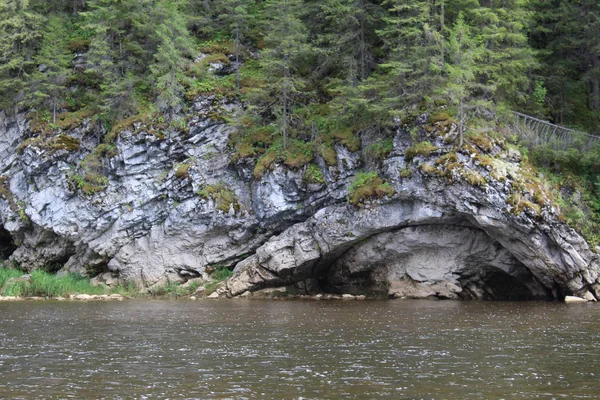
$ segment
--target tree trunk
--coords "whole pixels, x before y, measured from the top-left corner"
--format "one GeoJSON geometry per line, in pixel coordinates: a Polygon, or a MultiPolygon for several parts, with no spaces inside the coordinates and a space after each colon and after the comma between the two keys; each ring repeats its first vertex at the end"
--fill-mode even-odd
{"type": "Polygon", "coordinates": [[[365,79],[367,75],[367,62],[366,47],[364,27],[364,16],[365,12],[363,0],[361,0],[359,4],[360,12],[360,40],[359,49],[360,55],[359,53],[360,65],[360,76],[361,80],[365,79]]]}
{"type": "Polygon", "coordinates": [[[441,45],[441,61],[442,71],[444,70],[445,66],[445,42],[444,38],[445,22],[445,0],[441,1],[440,21],[440,25],[441,45]]]}
{"type": "Polygon", "coordinates": [[[284,77],[282,95],[282,124],[283,144],[283,148],[286,149],[287,147],[287,115],[288,109],[287,111],[288,103],[288,70],[289,69],[285,68],[284,73],[284,77]]]}
{"type": "Polygon", "coordinates": [[[236,65],[235,70],[236,86],[239,93],[240,90],[240,68],[239,64],[240,46],[240,30],[239,25],[236,29],[235,50],[235,59],[236,65]]]}
{"type": "Polygon", "coordinates": [[[463,128],[464,130],[463,122],[464,118],[463,113],[463,99],[461,98],[459,102],[458,116],[459,118],[459,146],[458,144],[459,149],[462,148],[463,144],[463,128]]]}
{"type": "Polygon", "coordinates": [[[591,82],[592,86],[591,101],[591,109],[596,112],[600,112],[600,59],[594,56],[592,66],[592,77],[591,82]]]}
{"type": "Polygon", "coordinates": [[[18,116],[18,105],[16,102],[14,105],[14,113],[16,125],[17,131],[19,135],[22,133],[20,128],[18,116]]]}

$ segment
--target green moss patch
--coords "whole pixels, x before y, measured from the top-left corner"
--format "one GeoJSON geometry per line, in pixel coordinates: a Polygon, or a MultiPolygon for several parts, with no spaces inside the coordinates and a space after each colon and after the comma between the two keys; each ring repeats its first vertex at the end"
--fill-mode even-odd
{"type": "Polygon", "coordinates": [[[314,164],[309,164],[306,168],[304,174],[303,179],[306,183],[313,184],[325,184],[325,179],[323,173],[318,165],[314,164]]]}
{"type": "Polygon", "coordinates": [[[388,139],[379,141],[370,145],[366,147],[366,154],[373,158],[380,159],[385,159],[393,150],[393,139],[388,139]]]}
{"type": "Polygon", "coordinates": [[[307,165],[314,159],[313,145],[312,143],[290,138],[288,141],[288,146],[284,150],[281,139],[279,140],[265,152],[263,156],[259,158],[254,168],[253,175],[255,179],[260,179],[272,166],[275,162],[281,162],[288,167],[294,169],[298,169],[307,165]]]}
{"type": "Polygon", "coordinates": [[[354,180],[348,188],[349,193],[348,200],[353,205],[359,206],[368,200],[381,198],[385,196],[391,196],[396,193],[391,186],[381,178],[378,176],[377,172],[359,172],[354,180]]]}
{"type": "Polygon", "coordinates": [[[50,156],[60,151],[64,150],[70,152],[79,150],[80,146],[80,140],[65,134],[54,135],[56,136],[43,134],[40,136],[27,139],[17,147],[17,153],[22,154],[27,147],[34,147],[44,151],[46,155],[50,156]]]}
{"type": "Polygon", "coordinates": [[[345,146],[351,151],[355,152],[361,149],[361,145],[360,138],[356,136],[351,128],[345,128],[343,129],[332,130],[331,134],[335,139],[338,142],[345,146]]]}
{"type": "Polygon", "coordinates": [[[212,199],[216,204],[216,209],[223,212],[228,212],[232,206],[236,212],[240,210],[240,206],[237,195],[229,188],[222,182],[212,185],[207,185],[201,188],[198,192],[199,196],[205,199],[212,199]]]}
{"type": "Polygon", "coordinates": [[[431,155],[435,151],[439,149],[426,140],[425,142],[421,142],[414,145],[408,148],[405,152],[405,156],[408,161],[410,161],[416,157],[419,156],[427,157],[431,155]]]}
{"type": "Polygon", "coordinates": [[[189,172],[191,168],[192,164],[191,161],[187,161],[176,165],[175,170],[175,177],[178,179],[184,179],[189,177],[189,172]]]}

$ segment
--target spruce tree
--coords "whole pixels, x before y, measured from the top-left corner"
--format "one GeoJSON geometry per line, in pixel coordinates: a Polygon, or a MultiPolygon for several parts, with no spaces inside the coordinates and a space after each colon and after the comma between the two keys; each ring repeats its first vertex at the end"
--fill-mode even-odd
{"type": "Polygon", "coordinates": [[[254,18],[250,11],[255,5],[255,0],[218,0],[217,5],[219,12],[218,20],[230,34],[233,40],[234,46],[235,67],[236,88],[240,91],[240,59],[243,48],[242,43],[252,24],[254,18]]]}
{"type": "Polygon", "coordinates": [[[31,87],[28,94],[31,99],[26,103],[31,109],[40,111],[42,109],[49,110],[52,116],[53,123],[56,123],[57,111],[61,108],[61,104],[65,97],[67,88],[66,84],[72,72],[70,65],[71,58],[71,54],[67,47],[68,33],[63,19],[55,15],[49,17],[39,53],[35,57],[35,61],[39,68],[32,75],[31,87]]]}
{"type": "Polygon", "coordinates": [[[566,0],[555,0],[551,2],[536,2],[535,26],[532,32],[532,43],[538,52],[538,57],[542,65],[537,78],[547,90],[546,105],[550,112],[550,118],[559,123],[578,125],[594,132],[599,131],[600,119],[600,111],[596,107],[600,101],[600,49],[598,38],[600,34],[600,4],[593,0],[570,1],[566,0]]]}
{"type": "Polygon", "coordinates": [[[478,78],[493,92],[482,95],[488,100],[496,99],[496,101],[507,100],[513,105],[526,103],[532,85],[531,74],[538,65],[535,55],[528,42],[528,33],[533,22],[533,14],[530,4],[531,0],[505,0],[501,2],[490,2],[470,9],[467,22],[473,27],[474,33],[483,44],[483,50],[480,56],[479,68],[477,72],[478,78]]]}
{"type": "Polygon", "coordinates": [[[446,75],[446,83],[440,92],[456,110],[456,115],[458,122],[459,141],[458,146],[462,148],[463,142],[463,136],[468,118],[467,116],[476,108],[481,106],[481,102],[476,99],[475,95],[480,85],[476,83],[477,60],[481,55],[484,50],[483,46],[473,37],[470,27],[466,24],[463,14],[459,13],[456,21],[450,31],[447,43],[448,57],[445,65],[446,75]]]}
{"type": "Polygon", "coordinates": [[[374,101],[378,103],[378,114],[386,111],[393,116],[402,119],[420,104],[424,105],[436,86],[440,84],[442,69],[442,56],[441,49],[442,37],[428,1],[422,0],[387,0],[383,4],[388,7],[389,13],[384,19],[385,27],[378,32],[385,45],[389,58],[378,66],[383,75],[374,77],[370,85],[365,86],[370,92],[375,93],[374,101]],[[381,98],[377,97],[379,92],[381,98]]]}
{"type": "Polygon", "coordinates": [[[152,74],[156,81],[156,104],[159,110],[165,114],[171,120],[182,111],[184,104],[184,89],[181,82],[184,78],[185,67],[188,62],[188,57],[193,51],[193,44],[186,27],[186,19],[183,13],[185,2],[177,0],[169,0],[163,2],[158,6],[163,19],[156,29],[157,36],[160,41],[157,52],[154,56],[156,63],[150,67],[152,74]]]}
{"type": "Polygon", "coordinates": [[[254,95],[254,108],[258,108],[257,113],[273,112],[278,120],[283,138],[283,146],[286,148],[290,122],[290,115],[296,102],[304,90],[305,81],[298,71],[298,66],[303,55],[308,54],[309,50],[307,30],[300,19],[301,8],[303,4],[301,0],[270,0],[266,9],[269,20],[270,29],[265,38],[266,48],[260,53],[260,63],[268,79],[268,84],[254,95]]]}
{"type": "Polygon", "coordinates": [[[34,56],[38,48],[41,36],[41,29],[43,18],[30,10],[28,0],[0,0],[0,109],[7,110],[16,114],[20,103],[24,101],[27,82],[35,68],[34,56]]]}
{"type": "Polygon", "coordinates": [[[367,78],[374,68],[375,60],[373,53],[377,38],[375,30],[379,23],[382,12],[381,8],[376,4],[367,0],[328,0],[321,3],[320,7],[327,22],[322,43],[328,50],[328,55],[342,70],[346,84],[356,87],[359,81],[367,78]]]}

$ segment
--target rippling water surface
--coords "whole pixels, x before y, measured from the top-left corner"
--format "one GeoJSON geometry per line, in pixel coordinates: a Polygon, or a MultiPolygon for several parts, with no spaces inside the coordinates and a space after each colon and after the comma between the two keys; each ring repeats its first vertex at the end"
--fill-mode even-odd
{"type": "Polygon", "coordinates": [[[553,303],[518,303],[415,301],[130,301],[109,303],[38,302],[0,303],[0,398],[30,399],[49,398],[163,399],[168,398],[241,399],[588,399],[600,399],[600,304],[568,305],[553,303]]]}

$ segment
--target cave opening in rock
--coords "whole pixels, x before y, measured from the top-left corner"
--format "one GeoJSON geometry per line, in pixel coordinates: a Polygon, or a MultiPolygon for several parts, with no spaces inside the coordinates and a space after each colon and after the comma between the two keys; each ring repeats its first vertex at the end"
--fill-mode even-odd
{"type": "Polygon", "coordinates": [[[17,246],[16,246],[12,237],[8,231],[4,229],[4,227],[0,224],[0,260],[5,260],[9,258],[12,253],[16,250],[17,246]]]}
{"type": "Polygon", "coordinates": [[[545,288],[529,273],[529,276],[521,277],[514,276],[498,268],[487,266],[481,269],[476,277],[463,277],[460,281],[463,290],[460,294],[461,299],[474,300],[518,301],[547,300],[553,300],[552,292],[545,288]]]}

